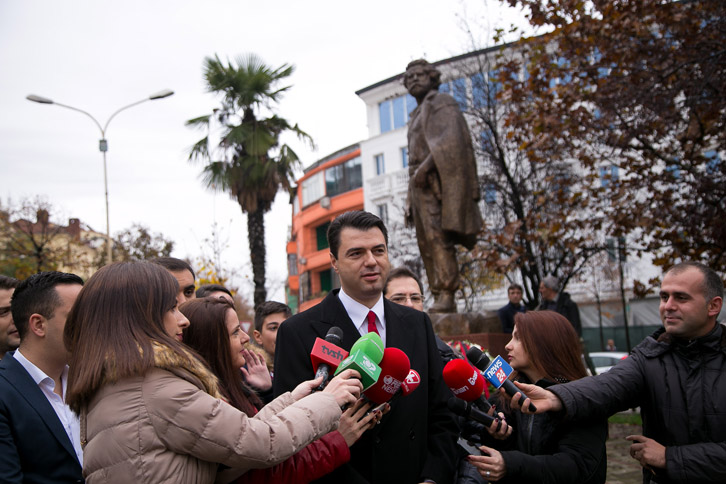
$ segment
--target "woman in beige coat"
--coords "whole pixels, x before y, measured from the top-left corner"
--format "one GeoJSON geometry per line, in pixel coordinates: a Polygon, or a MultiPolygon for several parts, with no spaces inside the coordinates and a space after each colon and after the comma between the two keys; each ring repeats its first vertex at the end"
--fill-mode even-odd
{"type": "Polygon", "coordinates": [[[81,418],[81,442],[84,448],[84,475],[89,483],[199,483],[228,482],[248,469],[268,467],[284,460],[312,441],[336,428],[341,414],[340,406],[355,401],[361,389],[356,372],[346,372],[330,382],[324,391],[309,395],[319,381],[304,382],[291,392],[280,396],[251,419],[220,398],[217,380],[195,354],[181,343],[179,337],[189,321],[176,308],[177,281],[162,267],[146,262],[123,262],[104,267],[91,277],[80,294],[67,320],[64,338],[71,355],[66,401],[81,418]]]}

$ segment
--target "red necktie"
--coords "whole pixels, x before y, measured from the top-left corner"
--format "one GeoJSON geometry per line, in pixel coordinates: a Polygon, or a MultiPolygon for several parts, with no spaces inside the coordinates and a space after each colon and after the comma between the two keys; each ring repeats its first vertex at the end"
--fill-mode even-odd
{"type": "Polygon", "coordinates": [[[368,332],[374,332],[378,335],[378,331],[375,323],[376,319],[376,315],[373,311],[369,311],[368,316],[367,314],[368,326],[368,332]]]}

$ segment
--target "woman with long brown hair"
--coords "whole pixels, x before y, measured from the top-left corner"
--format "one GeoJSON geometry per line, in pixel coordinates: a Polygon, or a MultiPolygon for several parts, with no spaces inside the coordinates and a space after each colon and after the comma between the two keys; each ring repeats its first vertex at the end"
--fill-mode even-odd
{"type": "Polygon", "coordinates": [[[360,392],[360,383],[352,372],[331,381],[325,391],[309,395],[319,381],[304,382],[290,393],[279,396],[252,419],[223,400],[216,378],[198,356],[180,341],[180,335],[189,322],[176,308],[177,281],[163,267],[148,262],[123,262],[104,266],[89,279],[69,314],[65,328],[64,341],[71,355],[66,398],[69,405],[81,418],[81,442],[84,447],[84,472],[87,482],[152,483],[213,483],[221,468],[233,468],[225,474],[228,481],[250,469],[269,467],[286,459],[314,440],[336,428],[341,414],[340,405],[355,402],[360,392]]]}
{"type": "MultiPolygon", "coordinates": [[[[247,385],[240,370],[251,358],[260,358],[243,347],[250,337],[241,329],[234,307],[229,301],[216,298],[208,297],[185,302],[179,309],[188,318],[190,325],[184,329],[183,341],[206,360],[213,373],[218,377],[222,394],[226,396],[231,404],[252,418],[262,407],[262,403],[247,385]]],[[[368,429],[376,423],[376,413],[364,414],[372,405],[359,401],[343,413],[338,430],[332,432],[315,441],[284,462],[271,468],[249,471],[238,480],[238,484],[264,483],[289,484],[305,484],[322,477],[350,460],[349,447],[368,429]]],[[[262,368],[264,373],[269,377],[264,361],[249,361],[262,368]]]]}
{"type": "MultiPolygon", "coordinates": [[[[482,456],[469,456],[470,461],[488,481],[504,483],[601,484],[605,482],[607,467],[605,443],[607,436],[607,420],[599,420],[574,425],[549,414],[531,415],[512,410],[507,396],[501,391],[491,401],[514,430],[510,436],[506,424],[499,433],[489,431],[496,439],[481,447],[482,456]]],[[[582,378],[587,375],[582,359],[579,338],[568,320],[554,311],[535,311],[517,314],[511,340],[505,347],[510,364],[515,371],[512,377],[515,381],[535,384],[543,388],[582,378]]]]}

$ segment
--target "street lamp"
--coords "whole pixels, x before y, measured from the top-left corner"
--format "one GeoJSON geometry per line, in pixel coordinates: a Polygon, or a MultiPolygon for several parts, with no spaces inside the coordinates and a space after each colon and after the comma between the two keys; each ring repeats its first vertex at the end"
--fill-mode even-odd
{"type": "Polygon", "coordinates": [[[31,94],[25,97],[30,101],[42,104],[52,104],[82,113],[92,119],[101,132],[101,138],[99,141],[99,149],[103,155],[104,179],[105,195],[106,217],[106,235],[107,263],[112,263],[112,243],[110,234],[108,190],[106,153],[108,150],[108,143],[106,139],[106,132],[109,124],[114,117],[122,111],[147,101],[162,99],[170,96],[175,93],[171,90],[167,89],[152,94],[146,98],[123,107],[114,112],[109,118],[102,128],[100,124],[92,115],[87,112],[77,108],[56,102],[48,98],[31,94]]]}

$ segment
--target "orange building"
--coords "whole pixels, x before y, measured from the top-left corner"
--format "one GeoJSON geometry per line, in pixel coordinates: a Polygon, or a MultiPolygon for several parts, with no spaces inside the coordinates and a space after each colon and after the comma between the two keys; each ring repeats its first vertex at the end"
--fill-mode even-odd
{"type": "Polygon", "coordinates": [[[331,266],[327,240],[327,229],[331,221],[339,214],[352,210],[362,210],[364,206],[360,146],[355,144],[332,154],[318,161],[306,169],[303,176],[297,181],[297,189],[291,202],[293,206],[292,229],[287,246],[288,265],[287,302],[294,312],[304,311],[318,303],[331,290],[340,286],[339,279],[331,266]]]}

